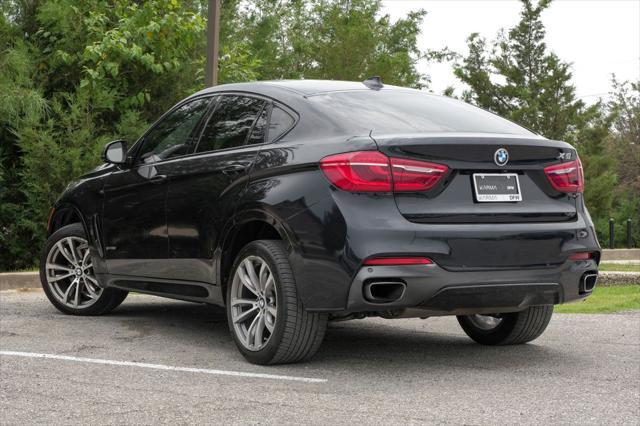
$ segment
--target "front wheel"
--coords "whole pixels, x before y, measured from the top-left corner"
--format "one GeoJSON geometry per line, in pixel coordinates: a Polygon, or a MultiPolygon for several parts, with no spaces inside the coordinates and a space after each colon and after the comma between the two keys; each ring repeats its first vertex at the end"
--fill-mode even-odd
{"type": "Polygon", "coordinates": [[[112,288],[104,289],[100,287],[95,275],[87,241],[84,230],[81,224],[77,223],[63,227],[50,236],[46,242],[40,261],[40,278],[43,289],[47,297],[54,306],[63,313],[75,315],[98,315],[106,313],[114,309],[124,301],[128,292],[112,288]]]}
{"type": "Polygon", "coordinates": [[[250,243],[241,250],[234,264],[230,281],[227,286],[227,313],[230,331],[239,350],[249,362],[261,365],[291,363],[307,360],[316,353],[324,337],[327,323],[327,314],[306,312],[298,295],[295,281],[288,260],[288,254],[282,241],[261,240],[250,243]]]}
{"type": "Polygon", "coordinates": [[[486,315],[478,315],[458,316],[457,318],[462,328],[469,337],[478,343],[488,345],[503,345],[520,344],[532,341],[541,335],[545,330],[551,318],[553,311],[553,305],[537,306],[528,308],[521,312],[486,315]]]}

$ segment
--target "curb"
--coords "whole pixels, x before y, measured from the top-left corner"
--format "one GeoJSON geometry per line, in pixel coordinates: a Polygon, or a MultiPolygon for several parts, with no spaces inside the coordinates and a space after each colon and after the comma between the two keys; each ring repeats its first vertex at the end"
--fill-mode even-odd
{"type": "Polygon", "coordinates": [[[602,249],[602,257],[601,261],[605,262],[609,261],[624,260],[640,260],[640,249],[602,249]]]}
{"type": "Polygon", "coordinates": [[[34,288],[41,287],[40,279],[38,272],[12,272],[10,273],[0,273],[0,291],[5,290],[23,288],[34,288]]]}
{"type": "MultiPolygon", "coordinates": [[[[40,278],[38,272],[15,272],[13,273],[0,273],[0,291],[23,288],[41,288],[40,278]]],[[[640,285],[640,273],[635,272],[601,271],[598,278],[598,285],[606,287],[631,284],[636,285],[640,285]]]]}

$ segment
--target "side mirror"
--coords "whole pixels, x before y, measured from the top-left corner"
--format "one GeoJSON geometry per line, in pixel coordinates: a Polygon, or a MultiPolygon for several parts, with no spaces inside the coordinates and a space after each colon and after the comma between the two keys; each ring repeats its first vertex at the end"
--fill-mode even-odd
{"type": "Polygon", "coordinates": [[[126,161],[126,156],[127,146],[125,141],[120,140],[116,140],[111,142],[106,145],[103,154],[103,160],[108,163],[115,164],[124,164],[126,161]]]}

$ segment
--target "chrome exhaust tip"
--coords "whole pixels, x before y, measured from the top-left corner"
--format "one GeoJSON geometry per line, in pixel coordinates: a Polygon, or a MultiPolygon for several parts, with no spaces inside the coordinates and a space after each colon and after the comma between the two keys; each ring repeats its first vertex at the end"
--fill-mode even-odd
{"type": "Polygon", "coordinates": [[[594,289],[597,283],[598,273],[596,272],[587,272],[581,277],[580,284],[580,293],[591,293],[594,289]]]}

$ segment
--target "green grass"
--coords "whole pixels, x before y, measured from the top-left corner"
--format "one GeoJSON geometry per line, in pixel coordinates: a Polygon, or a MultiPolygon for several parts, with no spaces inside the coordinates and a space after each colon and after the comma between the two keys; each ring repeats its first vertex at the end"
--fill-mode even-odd
{"type": "Polygon", "coordinates": [[[611,271],[632,272],[640,272],[640,264],[624,264],[608,263],[604,262],[599,265],[598,269],[601,271],[611,271]]]}
{"type": "Polygon", "coordinates": [[[640,310],[640,285],[626,285],[624,286],[602,287],[596,287],[593,294],[583,301],[556,306],[555,313],[610,313],[629,310],[640,310]]]}

